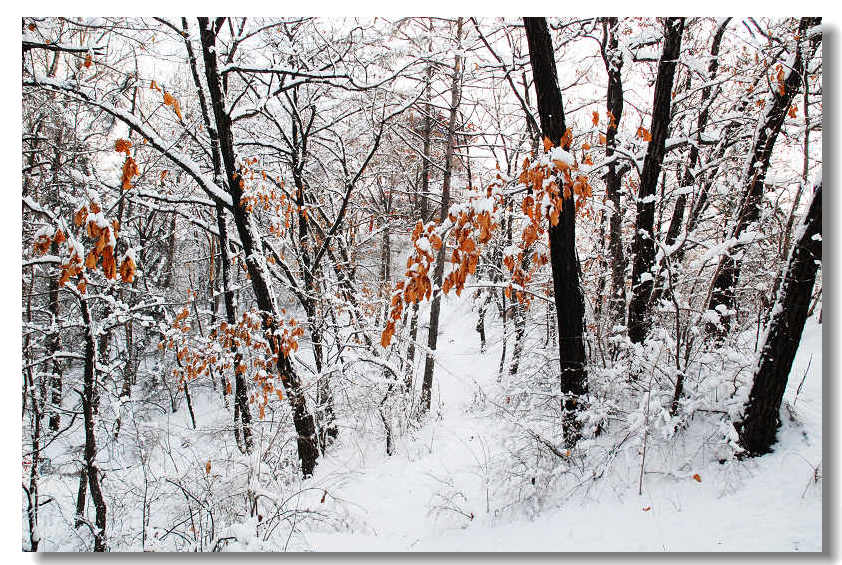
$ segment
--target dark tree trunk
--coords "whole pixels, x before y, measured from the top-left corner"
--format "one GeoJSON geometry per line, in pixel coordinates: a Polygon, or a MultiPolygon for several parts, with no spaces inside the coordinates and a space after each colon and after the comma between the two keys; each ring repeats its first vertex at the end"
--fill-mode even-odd
{"type": "Polygon", "coordinates": [[[780,423],[779,412],[789,375],[808,313],[819,262],[822,257],[822,181],[818,180],[807,216],[802,223],[801,232],[790,255],[786,272],[767,329],[752,387],[745,408],[743,420],[737,425],[741,444],[750,455],[758,455],[769,452],[776,438],[776,430],[780,423]]]}
{"type": "Polygon", "coordinates": [[[665,152],[665,143],[670,125],[672,92],[675,72],[680,52],[684,18],[667,18],[664,27],[664,45],[658,68],[652,110],[651,137],[645,158],[637,200],[636,228],[632,246],[634,258],[632,278],[632,296],[629,304],[628,325],[629,337],[633,343],[642,343],[651,327],[651,318],[648,307],[654,285],[653,270],[656,258],[654,225],[655,213],[655,194],[665,152]]]}
{"type": "MultiPolygon", "coordinates": [[[[797,44],[794,62],[782,86],[783,93],[773,84],[772,100],[767,103],[767,109],[757,130],[751,153],[746,161],[742,178],[743,190],[736,222],[731,233],[731,239],[738,239],[750,224],[754,223],[759,217],[766,177],[776,140],[792,102],[804,80],[805,62],[816,49],[822,37],[819,33],[809,41],[810,54],[802,53],[801,44],[797,44]]],[[[720,324],[709,322],[706,329],[710,333],[721,338],[727,333],[731,326],[731,312],[735,305],[735,285],[739,279],[742,262],[733,256],[743,246],[735,246],[720,259],[713,282],[707,309],[718,312],[720,316],[720,324]]],[[[803,38],[809,29],[821,22],[821,18],[802,18],[799,27],[799,33],[803,38]]]]}
{"type": "MultiPolygon", "coordinates": [[[[60,412],[62,400],[63,376],[62,363],[54,358],[52,362],[52,368],[50,380],[52,410],[51,410],[48,427],[52,431],[59,431],[61,417],[60,412]]],[[[60,313],[59,291],[57,275],[48,277],[48,289],[49,311],[53,322],[58,326],[60,313]]],[[[63,129],[58,130],[55,153],[52,165],[52,180],[57,186],[59,181],[58,175],[61,161],[60,148],[62,144],[62,137],[63,129]]],[[[61,333],[52,331],[48,339],[47,350],[52,353],[58,352],[61,348],[61,333]]],[[[51,251],[54,255],[58,255],[58,247],[56,243],[51,243],[51,251]]]]}
{"type": "MultiPolygon", "coordinates": [[[[227,221],[224,208],[217,206],[217,225],[220,236],[220,260],[222,272],[223,299],[225,308],[226,320],[229,325],[237,325],[237,309],[231,280],[227,221]]],[[[250,454],[252,446],[251,414],[248,399],[248,389],[244,373],[234,370],[234,400],[235,404],[234,417],[235,434],[240,434],[242,438],[242,451],[250,454]]],[[[235,347],[234,352],[235,357],[234,368],[239,367],[242,362],[242,355],[235,347]]]]}
{"type": "MultiPolygon", "coordinates": [[[[693,172],[699,161],[699,145],[709,117],[711,98],[713,87],[708,85],[702,88],[700,101],[701,109],[697,123],[696,144],[692,145],[689,156],[689,162],[685,170],[681,185],[683,188],[697,182],[693,172]]],[[[685,210],[687,203],[687,193],[682,193],[677,197],[664,242],[665,248],[670,249],[675,245],[684,223],[685,210]]],[[[711,60],[708,67],[708,79],[714,81],[719,64],[719,54],[721,42],[731,18],[726,18],[717,29],[714,35],[711,47],[711,60]]],[[[656,306],[662,294],[667,291],[665,277],[659,274],[659,279],[649,303],[656,306]]],[[[689,90],[690,80],[688,75],[687,85],[689,90]]]]}
{"type": "MultiPolygon", "coordinates": [[[[584,297],[580,282],[580,269],[575,240],[575,208],[572,195],[564,200],[558,224],[549,228],[549,245],[558,327],[561,393],[565,395],[563,428],[565,443],[568,447],[574,446],[580,436],[580,425],[576,414],[580,408],[579,398],[587,392],[587,372],[585,367],[584,328],[584,297]]],[[[555,146],[559,146],[566,129],[562,98],[558,83],[552,41],[545,18],[524,18],[542,132],[555,146]]]]}
{"type": "Polygon", "coordinates": [[[90,494],[95,507],[94,552],[103,552],[107,550],[106,537],[106,505],[100,483],[100,474],[96,461],[97,450],[95,432],[95,412],[94,408],[96,383],[95,367],[96,359],[96,342],[92,333],[93,327],[86,299],[80,297],[80,306],[85,328],[85,359],[83,373],[83,384],[82,405],[84,417],[84,428],[85,436],[84,455],[90,494]]]}
{"type": "Polygon", "coordinates": [[[40,542],[40,530],[38,524],[38,511],[40,503],[39,492],[41,441],[41,427],[43,416],[42,406],[45,399],[38,400],[37,388],[32,378],[31,370],[28,374],[28,391],[31,398],[32,425],[31,438],[32,449],[29,482],[29,488],[27,492],[28,500],[28,507],[27,514],[30,538],[30,552],[37,552],[40,542]]]}
{"type": "Polygon", "coordinates": [[[84,520],[87,494],[87,486],[88,482],[87,467],[83,466],[80,470],[79,482],[76,501],[76,517],[74,525],[77,529],[84,524],[84,520]]]}
{"type": "Polygon", "coordinates": [[[414,302],[411,309],[410,318],[410,334],[406,357],[405,385],[405,390],[410,393],[412,392],[414,371],[415,347],[415,343],[417,338],[418,322],[418,303],[414,302]]]}
{"type": "MultiPolygon", "coordinates": [[[[429,186],[431,169],[430,164],[432,153],[432,143],[431,139],[432,129],[432,118],[431,91],[433,68],[432,63],[428,63],[426,71],[425,82],[425,90],[424,123],[422,135],[423,139],[422,176],[421,202],[420,211],[422,219],[426,222],[429,218],[429,186]]],[[[430,34],[432,35],[432,19],[430,19],[430,34]]],[[[432,51],[432,36],[430,39],[429,49],[432,51]]]]}
{"type": "Polygon", "coordinates": [[[611,259],[611,294],[609,298],[609,306],[612,326],[625,320],[626,304],[625,277],[626,264],[623,250],[622,231],[621,184],[622,178],[616,162],[611,160],[615,153],[617,128],[622,117],[624,101],[621,71],[623,64],[623,57],[618,48],[618,19],[614,17],[604,19],[605,47],[603,51],[603,58],[608,76],[607,98],[606,157],[609,163],[606,179],[606,195],[611,204],[608,234],[609,238],[609,251],[611,259]]]}
{"type": "MultiPolygon", "coordinates": [[[[52,361],[52,369],[50,378],[51,400],[52,407],[49,420],[49,429],[52,431],[59,431],[61,416],[60,411],[62,402],[63,374],[62,362],[54,357],[52,361]]],[[[50,276],[48,281],[49,287],[48,293],[50,314],[54,323],[58,326],[60,313],[58,281],[55,276],[50,276]]],[[[50,334],[47,344],[47,352],[56,353],[61,350],[61,335],[58,331],[50,334]]],[[[55,248],[56,244],[51,244],[55,248]]]]}
{"type": "MultiPolygon", "coordinates": [[[[526,334],[526,317],[527,311],[525,306],[517,300],[512,307],[514,314],[515,342],[513,348],[510,369],[510,375],[515,376],[518,371],[526,334]]],[[[531,245],[523,250],[523,256],[520,267],[523,272],[528,272],[531,261],[531,245]]]]}
{"type": "MultiPolygon", "coordinates": [[[[437,254],[434,275],[433,285],[435,289],[431,305],[428,338],[428,350],[425,360],[425,365],[421,391],[421,401],[420,410],[421,414],[428,412],[431,405],[431,401],[435,359],[432,353],[436,351],[439,325],[441,302],[441,289],[444,267],[446,245],[442,245],[437,254]]],[[[452,171],[452,164],[456,139],[455,132],[457,115],[460,98],[460,87],[462,60],[462,56],[458,53],[455,57],[451,87],[451,100],[447,136],[447,145],[445,155],[440,214],[440,222],[444,223],[447,218],[450,205],[450,194],[452,171]]],[[[457,42],[461,49],[462,19],[459,17],[457,24],[457,42]]]]}
{"type": "MultiPolygon", "coordinates": [[[[217,271],[221,266],[223,298],[227,324],[234,326],[237,322],[237,307],[231,274],[230,247],[226,210],[222,205],[216,204],[216,215],[219,238],[220,258],[217,271]]],[[[205,92],[201,84],[196,57],[189,36],[189,28],[186,18],[182,18],[182,24],[185,34],[185,42],[193,80],[196,87],[201,110],[211,143],[211,150],[215,182],[219,182],[222,171],[219,137],[215,126],[211,119],[205,92]]],[[[234,370],[234,431],[238,446],[243,453],[250,453],[252,448],[251,412],[248,402],[248,390],[244,374],[234,370]]],[[[239,367],[242,360],[242,354],[234,348],[234,367],[239,367]]],[[[176,223],[173,217],[173,231],[176,223]]],[[[223,384],[223,396],[226,388],[223,384]]]]}
{"type": "MultiPolygon", "coordinates": [[[[235,223],[243,248],[247,267],[256,301],[262,313],[264,329],[269,336],[274,336],[278,328],[279,313],[271,288],[271,282],[259,238],[252,219],[241,204],[243,191],[239,184],[241,179],[237,171],[230,117],[227,113],[219,77],[216,56],[216,36],[208,18],[199,17],[200,36],[211,105],[216,124],[222,158],[229,190],[233,201],[232,209],[235,223]]],[[[315,468],[319,455],[314,418],[307,404],[301,381],[288,359],[279,348],[276,339],[268,339],[278,360],[277,367],[293,411],[293,422],[298,436],[297,441],[298,453],[304,478],[311,476],[315,468]]]]}

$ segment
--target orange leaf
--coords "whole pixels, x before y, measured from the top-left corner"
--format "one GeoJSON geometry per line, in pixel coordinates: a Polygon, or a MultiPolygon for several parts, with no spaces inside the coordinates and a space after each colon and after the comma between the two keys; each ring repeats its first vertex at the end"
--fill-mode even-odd
{"type": "Polygon", "coordinates": [[[92,64],[92,58],[90,54],[86,54],[84,62],[83,64],[85,68],[90,68],[92,64]]]}
{"type": "Polygon", "coordinates": [[[43,235],[38,238],[34,244],[34,248],[37,253],[41,255],[45,254],[49,250],[50,244],[50,240],[47,236],[43,235]]]}
{"type": "Polygon", "coordinates": [[[212,461],[208,460],[205,465],[205,468],[206,474],[210,474],[211,470],[211,462],[212,461]]]}
{"type": "Polygon", "coordinates": [[[651,506],[649,506],[642,508],[642,511],[647,512],[651,510],[651,506]]]}
{"type": "Polygon", "coordinates": [[[561,142],[561,147],[566,150],[569,149],[573,139],[572,129],[568,127],[562,137],[561,142]]]}
{"type": "Polygon", "coordinates": [[[115,151],[119,152],[123,152],[129,155],[129,150],[133,144],[131,142],[125,139],[119,138],[115,143],[115,151]]]}
{"type": "Polygon", "coordinates": [[[693,479],[700,483],[703,481],[698,473],[692,476],[693,479]]]}
{"type": "Polygon", "coordinates": [[[87,207],[83,206],[80,210],[78,210],[74,216],[74,222],[76,226],[82,226],[87,218],[88,214],[87,207]]]}
{"type": "Polygon", "coordinates": [[[599,113],[595,111],[593,113],[592,122],[594,126],[597,126],[599,123],[599,113]]]}
{"type": "Polygon", "coordinates": [[[545,136],[543,140],[544,151],[547,152],[553,147],[553,143],[552,142],[549,138],[545,136]]]}
{"type": "Polygon", "coordinates": [[[107,279],[112,279],[116,278],[116,263],[113,256],[113,249],[109,246],[104,248],[102,268],[105,275],[107,279]]]}
{"type": "Polygon", "coordinates": [[[136,267],[134,261],[129,257],[124,260],[120,268],[120,273],[122,282],[127,283],[131,283],[134,279],[136,267]]]}

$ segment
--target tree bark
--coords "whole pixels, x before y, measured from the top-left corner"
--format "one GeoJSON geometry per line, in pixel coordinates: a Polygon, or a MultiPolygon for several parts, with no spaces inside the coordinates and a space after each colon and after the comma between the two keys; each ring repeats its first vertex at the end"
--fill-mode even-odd
{"type": "Polygon", "coordinates": [[[642,343],[651,327],[651,318],[648,306],[654,285],[654,275],[652,271],[656,260],[654,227],[655,211],[655,194],[665,152],[665,144],[670,124],[672,92],[675,72],[680,52],[684,18],[667,18],[664,27],[664,47],[659,63],[652,108],[651,139],[648,145],[637,198],[637,208],[636,227],[632,247],[634,258],[632,278],[632,296],[629,304],[628,325],[629,338],[634,343],[642,343]]]}
{"type": "Polygon", "coordinates": [[[820,179],[816,184],[812,202],[807,215],[803,221],[798,239],[790,255],[786,272],[770,320],[742,421],[737,426],[741,444],[750,455],[759,455],[769,452],[776,439],[776,430],[780,423],[779,412],[789,375],[807,316],[819,263],[822,256],[822,183],[820,179]]]}
{"type": "Polygon", "coordinates": [[[96,462],[97,449],[95,431],[95,390],[97,385],[96,378],[96,343],[93,333],[93,326],[86,298],[80,297],[80,306],[85,329],[85,357],[83,373],[83,384],[82,405],[84,417],[84,428],[85,436],[84,455],[90,494],[95,507],[94,552],[107,552],[106,533],[106,514],[107,508],[101,488],[100,472],[96,462]]]}
{"type": "MultiPolygon", "coordinates": [[[[794,61],[781,86],[782,92],[773,85],[772,98],[767,104],[767,109],[757,130],[751,153],[748,157],[743,172],[743,190],[736,222],[731,233],[731,240],[737,240],[749,225],[757,221],[759,217],[766,177],[776,140],[792,102],[804,80],[805,62],[816,49],[822,37],[818,34],[809,41],[810,54],[803,53],[799,42],[796,46],[794,61]]],[[[744,246],[738,245],[733,247],[721,258],[715,273],[707,309],[719,313],[720,324],[709,322],[706,327],[707,332],[721,339],[730,330],[732,319],[731,313],[735,305],[735,285],[739,279],[742,262],[733,255],[744,246]]],[[[803,38],[810,28],[821,23],[821,18],[802,18],[799,25],[799,33],[803,38]]]]}
{"type": "Polygon", "coordinates": [[[314,418],[306,402],[301,380],[273,337],[278,329],[279,310],[272,292],[271,281],[259,237],[259,233],[255,228],[253,219],[241,204],[243,193],[236,165],[230,116],[226,113],[216,57],[216,35],[207,17],[199,17],[199,23],[201,44],[211,103],[219,137],[220,148],[229,190],[233,201],[232,210],[235,223],[243,248],[247,267],[256,301],[263,317],[263,325],[273,352],[277,359],[277,367],[293,411],[293,422],[298,436],[296,444],[304,478],[311,476],[316,466],[319,455],[314,418]]]}
{"type": "MultiPolygon", "coordinates": [[[[433,285],[435,289],[431,306],[426,359],[422,384],[420,413],[424,414],[430,410],[434,370],[434,357],[432,353],[436,352],[441,304],[441,294],[440,289],[442,284],[446,245],[442,245],[438,252],[435,265],[433,285]]],[[[452,164],[456,139],[455,134],[456,120],[460,98],[460,86],[462,66],[462,56],[458,52],[454,60],[451,88],[451,100],[447,134],[440,214],[440,222],[444,222],[447,218],[450,205],[450,194],[452,171],[452,164]]],[[[458,18],[457,23],[457,45],[461,50],[462,18],[458,18]]]]}
{"type": "Polygon", "coordinates": [[[609,308],[612,326],[625,320],[626,301],[625,280],[626,263],[623,250],[622,231],[621,183],[622,177],[616,163],[612,158],[615,154],[617,128],[622,117],[624,101],[621,71],[623,64],[623,57],[618,48],[618,19],[615,17],[606,18],[603,23],[606,47],[603,51],[603,59],[608,76],[607,99],[606,158],[609,162],[606,178],[606,195],[611,204],[609,224],[609,251],[611,259],[611,294],[609,298],[609,308]]]}
{"type": "MultiPolygon", "coordinates": [[[[558,224],[549,228],[550,254],[558,328],[561,392],[565,397],[564,404],[563,431],[565,444],[572,448],[580,438],[580,426],[576,413],[581,409],[580,399],[587,391],[587,373],[585,365],[584,330],[584,297],[580,282],[580,269],[575,240],[575,206],[572,195],[564,200],[558,224]]],[[[557,78],[553,46],[546,20],[542,18],[523,18],[525,26],[535,87],[542,134],[556,146],[560,145],[566,129],[562,97],[557,78]]]]}

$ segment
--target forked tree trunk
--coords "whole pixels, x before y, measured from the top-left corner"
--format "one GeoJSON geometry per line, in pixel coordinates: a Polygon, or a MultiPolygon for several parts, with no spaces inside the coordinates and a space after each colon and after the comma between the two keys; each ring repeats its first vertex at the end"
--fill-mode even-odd
{"type": "Polygon", "coordinates": [[[263,326],[274,354],[277,358],[277,369],[293,411],[293,422],[297,435],[297,444],[302,473],[305,478],[312,475],[318,460],[319,452],[314,419],[306,400],[301,380],[289,361],[272,338],[278,330],[279,311],[272,291],[271,282],[258,231],[252,218],[241,203],[243,194],[235,157],[231,119],[227,113],[218,70],[216,48],[216,33],[207,17],[199,17],[200,37],[211,106],[215,120],[226,178],[233,205],[231,209],[242,246],[256,301],[263,318],[263,326]]]}
{"type": "Polygon", "coordinates": [[[743,418],[738,427],[741,444],[751,456],[769,452],[775,441],[777,428],[780,424],[779,413],[788,378],[808,313],[819,262],[822,257],[822,183],[820,179],[816,184],[814,195],[807,215],[803,221],[799,235],[791,253],[781,287],[770,318],[743,418]]]}
{"type": "MultiPolygon", "coordinates": [[[[580,269],[575,240],[575,207],[572,195],[568,198],[564,198],[558,224],[549,228],[549,244],[558,328],[561,392],[565,397],[564,403],[563,432],[565,443],[568,447],[573,447],[579,439],[581,427],[576,414],[582,407],[579,400],[587,391],[587,373],[585,365],[584,328],[584,297],[580,282],[580,269]]],[[[566,129],[562,98],[558,83],[552,41],[545,18],[524,18],[542,132],[555,146],[559,146],[566,129]]]]}
{"type": "MultiPolygon", "coordinates": [[[[220,260],[218,264],[222,271],[222,285],[226,319],[227,324],[234,326],[237,322],[237,307],[232,278],[230,255],[230,244],[228,234],[228,222],[225,208],[217,203],[216,208],[217,225],[219,236],[220,260]]],[[[222,172],[221,151],[217,130],[211,118],[207,99],[199,77],[197,61],[189,35],[189,28],[186,18],[182,18],[185,44],[193,80],[196,87],[201,110],[211,143],[211,152],[215,182],[219,182],[222,172]]],[[[250,453],[252,448],[251,414],[248,399],[248,392],[244,374],[234,370],[234,432],[238,447],[244,453],[250,453]]],[[[235,347],[234,352],[234,368],[239,367],[243,356],[235,347]]],[[[175,229],[175,216],[173,217],[173,239],[175,229]]],[[[175,242],[171,239],[171,253],[175,242]]],[[[227,387],[223,383],[223,396],[227,387]]]]}
{"type": "MultiPolygon", "coordinates": [[[[690,148],[689,162],[685,169],[681,184],[684,188],[697,182],[694,172],[699,161],[699,146],[708,121],[712,99],[713,88],[710,84],[702,88],[700,101],[701,109],[697,122],[696,143],[690,148]]],[[[670,249],[674,246],[682,229],[688,197],[687,192],[683,192],[677,197],[664,242],[665,248],[670,249]]],[[[721,42],[731,18],[726,18],[719,26],[714,34],[710,51],[711,59],[708,68],[708,77],[711,82],[715,79],[719,64],[719,54],[721,42]]],[[[659,269],[659,278],[650,300],[650,305],[656,305],[663,294],[668,293],[666,277],[661,274],[661,269],[659,269]]],[[[690,80],[688,74],[687,84],[689,88],[690,80]]]]}

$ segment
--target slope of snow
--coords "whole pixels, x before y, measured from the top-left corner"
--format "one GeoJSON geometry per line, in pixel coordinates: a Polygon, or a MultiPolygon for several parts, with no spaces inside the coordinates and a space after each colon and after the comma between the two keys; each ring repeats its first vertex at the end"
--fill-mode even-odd
{"type": "Polygon", "coordinates": [[[774,453],[758,459],[726,462],[697,470],[701,483],[691,477],[657,476],[657,460],[649,465],[642,496],[637,494],[637,474],[618,464],[588,496],[573,495],[561,506],[534,517],[495,517],[488,504],[493,454],[499,451],[498,422],[473,414],[472,407],[478,397],[500,391],[496,379],[499,350],[489,346],[489,353],[480,354],[474,325],[476,318],[466,305],[452,298],[445,300],[436,383],[441,408],[414,437],[403,437],[394,456],[386,456],[380,443],[339,449],[320,465],[316,479],[331,485],[331,476],[354,474],[338,488],[327,487],[331,495],[351,508],[357,525],[344,532],[307,532],[305,549],[326,551],[822,551],[821,326],[809,319],[793,368],[782,414],[795,414],[795,419],[785,418],[774,453]],[[796,401],[796,392],[804,374],[804,383],[796,401]]]}

